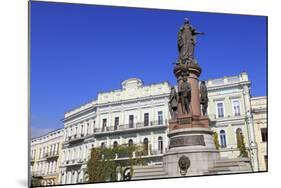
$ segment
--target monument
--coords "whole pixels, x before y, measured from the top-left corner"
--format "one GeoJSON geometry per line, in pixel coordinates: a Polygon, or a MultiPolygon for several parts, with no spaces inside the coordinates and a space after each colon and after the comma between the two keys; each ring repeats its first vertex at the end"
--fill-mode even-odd
{"type": "Polygon", "coordinates": [[[219,159],[219,152],[215,147],[213,139],[213,132],[209,127],[209,123],[210,121],[207,115],[208,99],[207,89],[204,81],[202,80],[199,88],[199,78],[202,71],[194,56],[194,52],[196,43],[196,35],[204,35],[204,33],[196,31],[195,27],[192,27],[188,19],[186,18],[178,33],[178,58],[173,70],[175,76],[177,80],[177,88],[171,88],[170,99],[169,103],[171,116],[172,117],[169,121],[169,130],[168,134],[169,140],[169,147],[167,152],[164,156],[164,167],[169,177],[202,175],[208,172],[208,169],[214,167],[214,161],[219,159]]]}

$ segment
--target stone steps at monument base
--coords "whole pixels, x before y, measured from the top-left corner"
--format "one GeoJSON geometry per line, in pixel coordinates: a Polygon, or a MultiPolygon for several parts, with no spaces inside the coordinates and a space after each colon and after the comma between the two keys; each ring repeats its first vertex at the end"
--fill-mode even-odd
{"type": "Polygon", "coordinates": [[[214,167],[208,169],[208,172],[204,173],[206,175],[220,174],[239,173],[248,172],[252,172],[251,165],[250,167],[250,162],[248,158],[238,158],[234,159],[221,159],[217,161],[215,161],[215,163],[214,167]]]}
{"type": "Polygon", "coordinates": [[[224,163],[226,162],[221,162],[219,163],[215,163],[215,166],[218,167],[232,167],[237,166],[239,165],[235,162],[230,162],[224,163]]]}
{"type": "Polygon", "coordinates": [[[230,164],[240,162],[248,162],[251,161],[247,158],[237,158],[231,159],[225,158],[221,158],[221,159],[214,162],[217,164],[230,164]]]}
{"type": "Polygon", "coordinates": [[[134,166],[134,172],[140,172],[151,171],[164,170],[163,167],[163,165],[149,165],[145,166],[134,166]]]}
{"type": "Polygon", "coordinates": [[[142,179],[147,179],[164,178],[168,176],[168,175],[165,171],[163,167],[163,165],[150,165],[146,166],[138,166],[134,167],[133,177],[132,178],[133,180],[142,179]]]}
{"type": "Polygon", "coordinates": [[[164,175],[159,175],[149,176],[145,176],[133,177],[132,180],[142,180],[157,179],[164,178],[168,178],[168,174],[164,175]]]}

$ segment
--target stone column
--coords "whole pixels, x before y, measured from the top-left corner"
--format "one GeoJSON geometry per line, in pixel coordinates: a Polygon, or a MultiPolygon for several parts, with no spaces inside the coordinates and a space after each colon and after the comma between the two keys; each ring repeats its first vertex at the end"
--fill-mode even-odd
{"type": "Polygon", "coordinates": [[[90,127],[89,134],[92,135],[93,134],[94,124],[94,119],[90,119],[89,122],[90,123],[90,127]]]}
{"type": "Polygon", "coordinates": [[[70,172],[69,170],[68,172],[67,175],[68,173],[67,180],[67,184],[71,184],[72,174],[71,170],[70,172]]]}
{"type": "Polygon", "coordinates": [[[53,161],[50,161],[49,164],[48,174],[51,174],[53,169],[53,161]]]}
{"type": "Polygon", "coordinates": [[[47,174],[49,169],[49,162],[45,162],[45,167],[44,171],[46,171],[43,173],[47,174]]]}
{"type": "Polygon", "coordinates": [[[84,121],[83,124],[84,124],[83,128],[84,126],[84,130],[83,133],[85,137],[87,134],[87,128],[88,124],[87,126],[87,121],[84,121]]]}
{"type": "Polygon", "coordinates": [[[56,173],[57,167],[57,161],[54,161],[53,164],[53,168],[52,172],[55,173],[56,173]]]}
{"type": "Polygon", "coordinates": [[[198,65],[194,65],[190,64],[188,69],[189,71],[188,82],[190,83],[191,87],[191,109],[192,115],[199,116],[201,116],[200,96],[199,86],[198,81],[199,83],[198,77],[199,77],[201,73],[201,69],[198,65]]]}
{"type": "Polygon", "coordinates": [[[74,174],[73,183],[77,183],[78,175],[77,169],[76,171],[75,169],[74,174]]]}
{"type": "Polygon", "coordinates": [[[80,177],[81,175],[82,182],[84,182],[84,170],[81,170],[80,177]]]}

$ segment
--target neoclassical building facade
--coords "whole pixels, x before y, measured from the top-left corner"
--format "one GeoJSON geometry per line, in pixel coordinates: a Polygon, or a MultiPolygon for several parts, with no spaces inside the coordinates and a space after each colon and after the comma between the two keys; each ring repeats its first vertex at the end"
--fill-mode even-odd
{"type": "MultiPolygon", "coordinates": [[[[167,147],[167,121],[169,117],[168,108],[168,98],[170,90],[170,85],[166,82],[144,86],[141,80],[133,78],[124,81],[122,84],[122,89],[98,94],[97,100],[93,101],[65,114],[64,123],[65,132],[62,157],[61,172],[61,184],[67,184],[85,182],[85,177],[86,163],[89,158],[90,149],[94,147],[113,147],[117,145],[128,144],[142,145],[146,148],[147,152],[145,157],[152,163],[160,162],[164,152],[167,147]]],[[[127,156],[118,156],[116,160],[124,160],[127,156]]]]}
{"type": "Polygon", "coordinates": [[[259,171],[267,171],[267,160],[268,162],[267,145],[268,136],[267,127],[267,97],[263,96],[261,97],[255,97],[251,98],[251,104],[255,131],[258,153],[259,171]]]}
{"type": "MultiPolygon", "coordinates": [[[[122,89],[110,91],[109,92],[99,93],[96,99],[66,113],[63,120],[64,126],[64,131],[59,179],[59,184],[70,184],[83,182],[87,181],[85,174],[86,168],[86,164],[90,155],[91,148],[96,147],[114,147],[121,144],[135,144],[143,146],[147,152],[144,157],[151,163],[161,163],[163,155],[167,150],[168,144],[168,121],[170,117],[168,103],[171,85],[167,82],[164,82],[156,84],[144,85],[140,79],[132,78],[122,82],[122,89]]],[[[250,82],[247,73],[243,72],[239,75],[215,79],[211,79],[206,81],[209,94],[208,114],[211,120],[211,129],[218,133],[220,154],[222,158],[237,158],[240,154],[237,144],[237,134],[243,134],[245,145],[250,157],[253,171],[258,171],[257,146],[254,131],[253,118],[251,114],[250,91],[250,82]]],[[[125,160],[126,156],[117,156],[116,160],[125,160]]]]}
{"type": "Polygon", "coordinates": [[[41,181],[40,183],[43,185],[54,185],[58,184],[59,170],[61,151],[61,145],[63,140],[64,130],[65,129],[61,128],[50,132],[45,135],[35,138],[31,139],[30,158],[31,166],[30,168],[32,177],[36,178],[40,177],[41,181]]]}
{"type": "Polygon", "coordinates": [[[237,147],[237,135],[241,133],[244,137],[245,145],[251,160],[253,171],[258,171],[257,147],[256,140],[254,132],[254,128],[253,119],[251,112],[251,105],[250,100],[251,96],[250,91],[250,82],[248,76],[246,72],[243,72],[237,76],[233,76],[216,79],[212,79],[207,81],[208,93],[209,100],[208,109],[208,114],[211,120],[211,129],[216,132],[217,132],[220,145],[220,151],[221,157],[230,158],[234,158],[238,157],[240,153],[237,147]]]}

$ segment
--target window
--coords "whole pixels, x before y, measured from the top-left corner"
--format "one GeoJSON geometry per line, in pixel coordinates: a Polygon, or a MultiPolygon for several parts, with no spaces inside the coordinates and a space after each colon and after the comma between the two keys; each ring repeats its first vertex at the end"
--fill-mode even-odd
{"type": "Polygon", "coordinates": [[[129,139],[128,144],[129,148],[131,146],[133,146],[133,140],[131,139],[129,139]]]}
{"type": "Polygon", "coordinates": [[[89,135],[89,130],[90,132],[89,128],[90,130],[90,125],[88,121],[87,123],[87,130],[86,135],[89,135]]]}
{"type": "Polygon", "coordinates": [[[144,155],[148,155],[148,138],[144,138],[143,147],[144,151],[144,155]]]}
{"type": "Polygon", "coordinates": [[[262,142],[267,142],[268,137],[267,136],[267,128],[261,128],[261,132],[262,142]]]}
{"type": "Polygon", "coordinates": [[[105,143],[103,142],[102,141],[101,146],[102,149],[105,148],[105,143]]]}
{"type": "Polygon", "coordinates": [[[117,130],[119,125],[119,117],[115,117],[114,122],[114,130],[117,130]]]}
{"type": "Polygon", "coordinates": [[[95,123],[97,122],[93,121],[93,125],[92,129],[93,127],[93,132],[95,132],[95,123]]]}
{"type": "Polygon", "coordinates": [[[226,148],[226,135],[224,130],[222,130],[221,129],[220,134],[221,148],[226,148]]]}
{"type": "Polygon", "coordinates": [[[160,137],[158,137],[158,150],[162,155],[163,151],[163,139],[160,135],[160,137]]]}
{"type": "Polygon", "coordinates": [[[134,115],[129,115],[129,128],[133,128],[134,124],[134,115]]]}
{"type": "Polygon", "coordinates": [[[233,106],[234,116],[240,116],[240,104],[239,100],[233,100],[232,104],[233,102],[233,106]]]}
{"type": "Polygon", "coordinates": [[[118,146],[118,142],[116,141],[114,141],[113,146],[113,148],[116,148],[118,146]]]}
{"type": "Polygon", "coordinates": [[[222,102],[218,102],[217,105],[217,117],[222,118],[220,117],[224,117],[224,110],[223,103],[222,102]]]}
{"type": "Polygon", "coordinates": [[[242,130],[243,129],[240,128],[236,129],[236,137],[237,145],[240,138],[242,140],[243,139],[243,135],[242,130]]]}
{"type": "Polygon", "coordinates": [[[162,111],[158,111],[158,125],[163,125],[163,112],[162,111]]]}
{"type": "Polygon", "coordinates": [[[102,122],[102,131],[105,131],[107,124],[107,119],[103,119],[102,122]]]}
{"type": "Polygon", "coordinates": [[[149,113],[144,113],[144,126],[148,126],[149,124],[149,113]]]}

